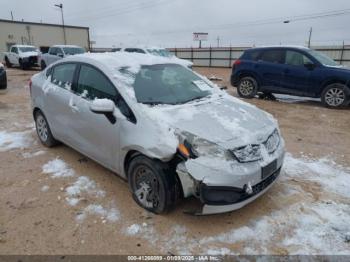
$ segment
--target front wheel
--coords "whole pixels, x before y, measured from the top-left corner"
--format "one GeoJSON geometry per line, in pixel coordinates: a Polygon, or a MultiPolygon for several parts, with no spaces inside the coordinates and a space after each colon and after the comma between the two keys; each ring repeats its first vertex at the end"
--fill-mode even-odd
{"type": "Polygon", "coordinates": [[[44,115],[41,111],[37,111],[35,114],[35,118],[36,130],[41,143],[48,147],[52,147],[58,144],[59,142],[54,138],[52,134],[48,123],[44,115]]]}
{"type": "Polygon", "coordinates": [[[334,83],[336,84],[331,84],[326,87],[322,93],[321,98],[322,102],[326,107],[333,108],[339,108],[347,106],[349,104],[350,96],[350,90],[346,85],[338,83],[334,83]]]}
{"type": "Polygon", "coordinates": [[[140,155],[131,160],[128,170],[128,180],[134,199],[138,205],[151,212],[158,214],[169,211],[175,205],[177,194],[177,181],[176,176],[165,163],[156,160],[152,160],[144,156],[140,155]]]}
{"type": "Polygon", "coordinates": [[[8,57],[5,57],[5,61],[6,65],[7,68],[11,68],[12,66],[11,62],[9,61],[8,57]]]}
{"type": "Polygon", "coordinates": [[[27,68],[25,63],[21,60],[19,60],[19,65],[22,70],[26,70],[26,68],[27,68]]]}
{"type": "Polygon", "coordinates": [[[252,77],[245,77],[241,78],[238,84],[237,91],[240,97],[249,99],[255,97],[257,93],[258,89],[258,85],[256,80],[252,77]]]}

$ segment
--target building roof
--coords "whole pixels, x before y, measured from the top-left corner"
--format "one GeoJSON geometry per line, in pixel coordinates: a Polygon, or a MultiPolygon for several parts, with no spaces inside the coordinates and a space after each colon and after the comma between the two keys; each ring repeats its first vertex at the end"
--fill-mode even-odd
{"type": "MultiPolygon", "coordinates": [[[[33,22],[21,21],[8,20],[4,19],[0,19],[0,22],[10,23],[19,24],[30,25],[47,26],[62,27],[62,24],[58,24],[44,23],[33,22]]],[[[89,27],[77,26],[69,25],[65,25],[66,29],[67,28],[84,29],[89,30],[89,27]]]]}

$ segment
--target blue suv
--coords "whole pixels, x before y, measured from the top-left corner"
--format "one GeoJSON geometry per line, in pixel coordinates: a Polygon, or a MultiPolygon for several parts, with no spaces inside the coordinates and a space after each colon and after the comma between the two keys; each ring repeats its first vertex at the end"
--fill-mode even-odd
{"type": "Polygon", "coordinates": [[[237,87],[238,95],[244,98],[253,98],[259,93],[270,95],[271,93],[320,98],[325,106],[332,108],[346,107],[350,101],[350,69],[339,65],[334,61],[328,57],[320,53],[310,49],[302,47],[266,47],[262,48],[253,48],[245,51],[241,57],[234,62],[231,78],[231,84],[237,87]]]}

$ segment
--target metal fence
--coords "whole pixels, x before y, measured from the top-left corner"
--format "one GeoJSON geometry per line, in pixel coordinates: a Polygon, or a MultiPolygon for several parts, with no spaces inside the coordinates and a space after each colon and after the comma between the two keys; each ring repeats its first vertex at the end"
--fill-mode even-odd
{"type": "MultiPolygon", "coordinates": [[[[168,50],[180,58],[192,61],[194,64],[194,66],[203,67],[231,67],[235,60],[236,60],[242,55],[244,51],[251,47],[224,47],[222,48],[169,48],[168,50]]],[[[342,65],[346,65],[350,66],[350,46],[335,46],[323,47],[320,46],[316,47],[312,47],[312,49],[319,51],[325,54],[333,59],[342,65]]]]}

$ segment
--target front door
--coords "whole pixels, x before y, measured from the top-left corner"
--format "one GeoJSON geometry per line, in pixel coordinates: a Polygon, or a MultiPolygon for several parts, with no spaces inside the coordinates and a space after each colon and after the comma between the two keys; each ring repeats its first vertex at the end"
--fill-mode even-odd
{"type": "Polygon", "coordinates": [[[81,150],[85,154],[98,161],[102,164],[112,169],[116,170],[119,162],[119,132],[121,121],[111,122],[105,115],[93,113],[90,109],[91,102],[95,99],[108,99],[115,101],[118,94],[116,89],[109,79],[100,71],[94,67],[85,64],[81,65],[76,87],[74,91],[75,93],[70,105],[76,112],[73,116],[72,129],[75,141],[75,146],[81,150]]]}
{"type": "Polygon", "coordinates": [[[311,92],[311,82],[313,71],[315,70],[313,62],[306,56],[302,53],[297,51],[291,50],[287,50],[286,53],[285,63],[283,67],[283,76],[281,86],[285,93],[293,95],[308,96],[311,92]]]}

